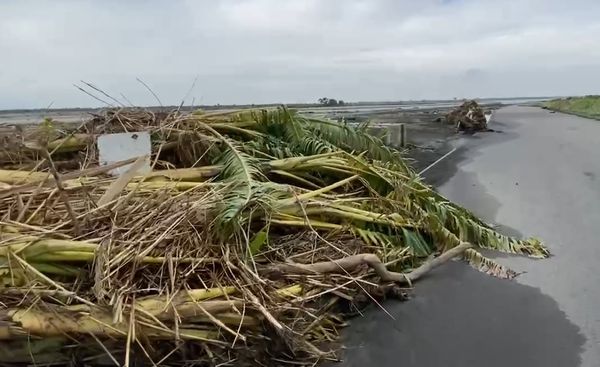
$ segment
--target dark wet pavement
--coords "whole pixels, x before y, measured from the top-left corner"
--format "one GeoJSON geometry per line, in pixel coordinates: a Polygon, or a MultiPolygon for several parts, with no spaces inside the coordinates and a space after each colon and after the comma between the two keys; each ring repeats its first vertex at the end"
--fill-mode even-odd
{"type": "Polygon", "coordinates": [[[468,367],[475,366],[497,367],[538,366],[577,366],[579,362],[579,353],[584,340],[577,327],[568,321],[556,302],[538,289],[486,276],[459,262],[452,262],[434,271],[425,280],[419,282],[411,300],[401,303],[387,303],[383,305],[395,319],[373,308],[363,318],[354,320],[347,334],[344,366],[468,367]]]}
{"type": "Polygon", "coordinates": [[[528,107],[508,107],[496,112],[491,127],[504,132],[477,134],[457,141],[458,151],[442,164],[429,172],[427,179],[438,187],[450,199],[467,207],[508,234],[534,235],[543,238],[555,256],[541,261],[511,256],[498,256],[496,260],[520,272],[527,272],[514,281],[499,280],[480,273],[459,262],[453,262],[437,269],[417,285],[409,302],[387,302],[384,307],[395,319],[374,308],[363,317],[355,319],[345,333],[344,366],[461,366],[600,367],[600,205],[600,158],[600,122],[528,107]]]}

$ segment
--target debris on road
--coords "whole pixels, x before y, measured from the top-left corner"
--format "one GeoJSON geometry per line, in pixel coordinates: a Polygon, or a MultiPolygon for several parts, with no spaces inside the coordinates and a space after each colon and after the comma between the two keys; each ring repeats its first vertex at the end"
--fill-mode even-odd
{"type": "Polygon", "coordinates": [[[0,338],[6,347],[0,350],[0,363],[116,365],[182,365],[193,361],[201,366],[228,363],[239,365],[306,364],[336,358],[338,332],[346,317],[371,301],[389,297],[404,298],[404,288],[434,267],[458,255],[483,272],[507,279],[515,274],[479,253],[484,248],[536,257],[548,257],[548,250],[536,239],[519,240],[502,235],[464,209],[452,203],[425,185],[397,151],[368,133],[368,125],[355,126],[304,116],[284,107],[206,113],[155,113],[142,109],[109,110],[78,127],[46,122],[41,125],[2,130],[0,160],[0,338]],[[144,170],[147,156],[100,164],[98,136],[116,133],[143,133],[151,137],[151,171],[144,170]],[[117,178],[108,172],[129,165],[117,178]]]}
{"type": "Polygon", "coordinates": [[[470,99],[451,111],[446,116],[446,120],[448,124],[454,125],[457,131],[473,132],[478,131],[487,131],[488,129],[487,124],[488,120],[484,111],[478,103],[470,99]]]}

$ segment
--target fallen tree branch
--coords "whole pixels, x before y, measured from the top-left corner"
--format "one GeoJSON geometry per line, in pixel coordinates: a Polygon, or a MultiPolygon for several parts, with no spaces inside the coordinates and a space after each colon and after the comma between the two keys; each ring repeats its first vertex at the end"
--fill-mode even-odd
{"type": "Polygon", "coordinates": [[[474,245],[466,242],[462,242],[461,244],[443,253],[439,256],[426,262],[410,273],[400,273],[388,271],[377,255],[369,253],[358,254],[330,261],[320,262],[309,264],[285,263],[271,265],[267,269],[268,272],[276,272],[296,274],[316,274],[350,272],[354,270],[358,267],[365,264],[372,268],[382,281],[387,282],[394,282],[402,284],[408,284],[419,279],[425,274],[436,267],[461,254],[474,245]]]}

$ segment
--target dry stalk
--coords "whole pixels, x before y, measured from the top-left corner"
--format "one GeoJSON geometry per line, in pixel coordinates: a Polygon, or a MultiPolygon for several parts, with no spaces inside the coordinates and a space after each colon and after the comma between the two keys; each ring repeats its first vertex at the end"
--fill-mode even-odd
{"type": "Polygon", "coordinates": [[[79,235],[81,232],[81,228],[64,188],[62,181],[51,158],[50,154],[47,149],[43,149],[41,152],[49,162],[50,170],[51,173],[54,178],[59,194],[62,200],[73,223],[76,235],[79,235]]]}

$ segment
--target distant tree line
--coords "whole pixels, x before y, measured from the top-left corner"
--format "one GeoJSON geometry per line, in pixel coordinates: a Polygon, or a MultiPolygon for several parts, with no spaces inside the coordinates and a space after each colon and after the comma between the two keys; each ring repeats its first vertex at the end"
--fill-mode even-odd
{"type": "Polygon", "coordinates": [[[345,105],[345,102],[342,100],[338,100],[331,98],[324,97],[318,99],[319,104],[326,106],[341,106],[345,105]]]}

